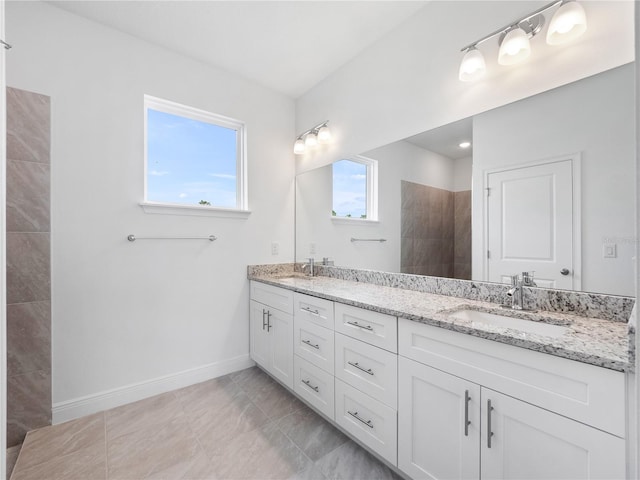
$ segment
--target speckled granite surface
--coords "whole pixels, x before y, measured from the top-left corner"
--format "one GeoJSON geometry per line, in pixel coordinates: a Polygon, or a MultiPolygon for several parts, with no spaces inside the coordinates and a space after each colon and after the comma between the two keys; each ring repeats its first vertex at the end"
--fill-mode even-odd
{"type": "MultiPolygon", "coordinates": [[[[303,293],[460,332],[525,348],[619,371],[632,370],[634,355],[633,349],[635,329],[626,323],[609,319],[592,318],[563,312],[541,311],[534,313],[524,313],[501,309],[496,303],[469,298],[462,298],[403,288],[366,283],[362,280],[347,280],[325,276],[308,277],[294,272],[294,264],[286,264],[274,269],[269,266],[256,266],[248,268],[249,278],[303,293]],[[485,311],[563,326],[566,330],[563,335],[553,337],[534,333],[528,333],[518,329],[501,327],[452,317],[451,314],[462,309],[485,311]]],[[[477,282],[465,282],[480,285],[475,287],[479,290],[485,285],[477,282]]],[[[448,282],[464,282],[444,279],[436,279],[448,282]]],[[[482,293],[477,293],[476,298],[486,296],[482,293]]],[[[464,290],[455,289],[463,295],[464,290]]]]}

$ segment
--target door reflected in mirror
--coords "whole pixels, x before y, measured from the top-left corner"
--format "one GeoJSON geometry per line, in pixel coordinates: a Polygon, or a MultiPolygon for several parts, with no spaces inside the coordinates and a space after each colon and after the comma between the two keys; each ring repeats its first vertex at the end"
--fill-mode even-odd
{"type": "Polygon", "coordinates": [[[332,169],[329,165],[297,175],[296,189],[296,258],[329,257],[339,266],[482,281],[508,282],[511,275],[525,271],[535,271],[537,285],[544,287],[634,296],[635,206],[635,123],[634,64],[628,64],[496,109],[362,153],[364,157],[378,161],[378,221],[332,218],[332,169]],[[351,237],[387,240],[383,242],[351,242],[351,237]]]}

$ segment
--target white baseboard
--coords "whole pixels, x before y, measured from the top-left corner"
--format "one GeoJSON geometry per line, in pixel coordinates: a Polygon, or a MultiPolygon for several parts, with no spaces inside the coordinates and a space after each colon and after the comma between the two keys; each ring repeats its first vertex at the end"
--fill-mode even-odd
{"type": "Polygon", "coordinates": [[[109,409],[156,395],[205,381],[255,365],[248,354],[153,379],[82,397],[53,404],[52,415],[52,423],[57,424],[109,409]]]}

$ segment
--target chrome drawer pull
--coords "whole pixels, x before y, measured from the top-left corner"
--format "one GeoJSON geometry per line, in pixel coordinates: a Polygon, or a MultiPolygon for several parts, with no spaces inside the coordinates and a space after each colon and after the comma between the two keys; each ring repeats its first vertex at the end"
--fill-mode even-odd
{"type": "Polygon", "coordinates": [[[372,327],[369,325],[361,325],[357,322],[352,322],[348,321],[345,323],[352,325],[369,331],[373,331],[373,327],[372,327]]]}
{"type": "Polygon", "coordinates": [[[304,340],[303,338],[302,342],[316,349],[320,349],[319,344],[314,344],[309,340],[304,340]]]}
{"type": "Polygon", "coordinates": [[[360,370],[370,375],[374,376],[374,374],[372,370],[370,369],[366,369],[360,366],[358,362],[353,363],[353,362],[348,361],[347,363],[360,370]]]}
{"type": "Polygon", "coordinates": [[[267,310],[263,309],[262,316],[263,324],[262,329],[263,327],[263,331],[268,324],[268,320],[266,321],[265,322],[265,317],[267,314],[267,310]]]}
{"type": "Polygon", "coordinates": [[[317,392],[319,392],[319,387],[317,386],[312,386],[309,380],[301,380],[302,382],[310,388],[317,392]]]}
{"type": "Polygon", "coordinates": [[[373,424],[372,424],[371,420],[368,420],[366,421],[359,416],[358,413],[359,412],[355,412],[347,411],[348,415],[349,414],[356,419],[370,428],[374,428],[373,424]]]}
{"type": "Polygon", "coordinates": [[[492,448],[492,437],[494,434],[492,431],[492,425],[491,427],[492,417],[492,412],[494,409],[491,404],[491,400],[487,400],[487,405],[487,448],[492,448]]]}
{"type": "Polygon", "coordinates": [[[470,395],[469,394],[469,390],[465,390],[465,405],[464,426],[464,432],[465,436],[468,436],[469,430],[469,425],[472,423],[469,419],[469,403],[471,399],[470,395]]]}
{"type": "Polygon", "coordinates": [[[319,310],[312,310],[311,308],[307,307],[302,307],[301,310],[305,311],[314,315],[319,316],[319,310]]]}

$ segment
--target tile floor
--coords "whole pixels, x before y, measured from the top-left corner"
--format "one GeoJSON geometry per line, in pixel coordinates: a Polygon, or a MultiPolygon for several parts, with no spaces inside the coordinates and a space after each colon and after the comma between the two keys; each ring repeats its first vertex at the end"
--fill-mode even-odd
{"type": "Polygon", "coordinates": [[[400,480],[395,473],[316,414],[258,368],[252,367],[229,375],[72,421],[30,432],[21,449],[11,480],[176,479],[299,479],[320,480],[325,479],[400,480]]]}

